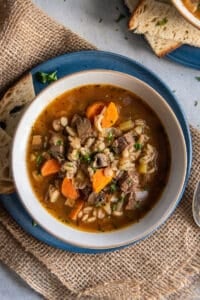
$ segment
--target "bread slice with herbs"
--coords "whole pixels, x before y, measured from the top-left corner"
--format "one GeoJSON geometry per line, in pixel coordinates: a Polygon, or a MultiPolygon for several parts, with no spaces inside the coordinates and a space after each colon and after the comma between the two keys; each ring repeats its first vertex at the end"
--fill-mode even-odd
{"type": "Polygon", "coordinates": [[[193,46],[200,47],[200,31],[185,20],[173,6],[167,3],[154,0],[141,0],[136,8],[133,13],[129,21],[129,29],[138,34],[148,34],[148,35],[177,42],[177,43],[188,44],[193,46]]]}
{"type": "Polygon", "coordinates": [[[166,39],[160,38],[156,36],[153,36],[149,34],[144,34],[145,38],[156,55],[161,58],[162,57],[163,57],[169,53],[175,50],[181,46],[182,44],[183,43],[177,42],[176,42],[173,40],[166,39]]]}
{"type": "MultiPolygon", "coordinates": [[[[156,36],[153,36],[147,33],[148,34],[144,34],[145,38],[149,44],[151,48],[158,57],[162,57],[181,46],[181,43],[177,42],[173,40],[166,39],[160,38],[156,36]]],[[[135,9],[137,8],[138,4],[141,1],[135,0],[124,0],[125,4],[128,8],[130,12],[131,13],[133,14],[135,9]]]]}

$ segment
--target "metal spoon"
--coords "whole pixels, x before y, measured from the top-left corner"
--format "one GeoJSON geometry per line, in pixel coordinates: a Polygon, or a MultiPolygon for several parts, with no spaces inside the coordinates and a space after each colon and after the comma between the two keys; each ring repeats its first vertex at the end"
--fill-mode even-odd
{"type": "Polygon", "coordinates": [[[195,190],[193,198],[192,208],[193,216],[195,222],[200,228],[200,182],[198,182],[198,183],[195,190]]]}

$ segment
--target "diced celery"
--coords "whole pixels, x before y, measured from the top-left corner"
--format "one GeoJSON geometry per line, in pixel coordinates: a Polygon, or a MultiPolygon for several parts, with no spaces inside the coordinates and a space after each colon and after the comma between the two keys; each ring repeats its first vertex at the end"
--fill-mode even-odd
{"type": "Polygon", "coordinates": [[[147,164],[145,163],[140,163],[138,169],[139,173],[144,174],[146,174],[148,169],[147,166],[147,164]]]}
{"type": "Polygon", "coordinates": [[[132,120],[128,120],[128,121],[123,122],[120,124],[119,125],[119,129],[123,131],[127,131],[132,129],[134,125],[132,120]]]}

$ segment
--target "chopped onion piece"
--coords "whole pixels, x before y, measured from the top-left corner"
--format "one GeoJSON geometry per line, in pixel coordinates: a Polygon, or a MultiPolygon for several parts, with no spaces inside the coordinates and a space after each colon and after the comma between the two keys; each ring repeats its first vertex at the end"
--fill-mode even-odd
{"type": "Polygon", "coordinates": [[[148,196],[149,192],[148,194],[148,191],[144,190],[145,191],[139,191],[135,192],[136,197],[136,201],[141,201],[145,200],[148,196]]]}

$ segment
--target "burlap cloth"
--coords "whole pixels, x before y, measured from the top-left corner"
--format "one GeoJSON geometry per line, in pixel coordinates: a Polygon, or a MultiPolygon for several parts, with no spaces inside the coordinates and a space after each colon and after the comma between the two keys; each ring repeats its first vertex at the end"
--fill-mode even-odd
{"type": "MultiPolygon", "coordinates": [[[[87,255],[75,254],[52,248],[38,241],[27,234],[16,224],[4,209],[0,205],[0,259],[23,278],[31,287],[48,299],[58,300],[63,299],[152,299],[174,298],[179,299],[193,299],[189,287],[191,283],[200,274],[200,231],[193,221],[191,211],[191,203],[195,185],[200,178],[200,132],[191,127],[193,140],[194,156],[191,176],[184,196],[179,206],[167,222],[149,238],[135,245],[117,252],[97,255],[87,255]],[[184,288],[184,293],[179,294],[184,288]]],[[[67,29],[59,25],[34,6],[29,0],[0,0],[0,92],[4,91],[8,86],[16,80],[26,71],[40,62],[58,54],[86,49],[94,49],[94,47],[67,29]]]]}

